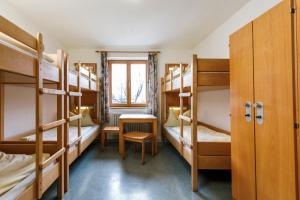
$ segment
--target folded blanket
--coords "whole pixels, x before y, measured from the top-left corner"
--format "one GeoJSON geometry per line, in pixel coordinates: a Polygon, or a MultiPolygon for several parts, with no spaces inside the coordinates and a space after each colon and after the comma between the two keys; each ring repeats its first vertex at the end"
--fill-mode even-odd
{"type": "MultiPolygon", "coordinates": [[[[25,178],[35,172],[35,155],[15,154],[4,154],[6,153],[0,151],[0,196],[2,195],[14,187],[25,178]]],[[[43,160],[47,159],[50,155],[48,154],[43,154],[43,160]]]]}

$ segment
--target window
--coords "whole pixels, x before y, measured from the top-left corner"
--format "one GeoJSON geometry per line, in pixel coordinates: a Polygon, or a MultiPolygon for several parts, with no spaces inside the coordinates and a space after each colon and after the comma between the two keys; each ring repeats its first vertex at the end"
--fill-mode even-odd
{"type": "Polygon", "coordinates": [[[147,67],[146,61],[109,61],[109,71],[110,85],[109,92],[110,90],[109,101],[111,107],[141,107],[146,106],[147,95],[146,90],[146,65],[147,67]]]}

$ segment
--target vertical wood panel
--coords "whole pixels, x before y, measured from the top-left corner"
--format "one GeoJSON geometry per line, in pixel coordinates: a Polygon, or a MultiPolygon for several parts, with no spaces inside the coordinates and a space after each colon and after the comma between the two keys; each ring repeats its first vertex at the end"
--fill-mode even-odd
{"type": "Polygon", "coordinates": [[[4,134],[4,84],[0,84],[0,141],[4,140],[5,135],[4,134]]]}
{"type": "MultiPolygon", "coordinates": [[[[295,40],[294,42],[296,55],[295,56],[295,60],[296,68],[295,72],[296,84],[295,93],[296,91],[296,99],[295,97],[297,109],[296,112],[297,122],[299,125],[300,117],[300,71],[299,66],[300,68],[300,48],[299,50],[300,44],[300,11],[299,13],[300,5],[300,0],[292,0],[293,6],[296,7],[297,13],[296,11],[296,16],[294,16],[294,21],[295,40]]],[[[298,199],[300,196],[300,184],[299,186],[300,180],[300,173],[299,175],[300,169],[300,136],[300,129],[298,128],[296,132],[297,136],[296,140],[297,144],[297,168],[298,192],[298,199]]]]}
{"type": "MultiPolygon", "coordinates": [[[[62,198],[64,194],[64,156],[60,156],[58,159],[59,163],[59,175],[57,183],[57,194],[58,198],[62,198]]],[[[57,85],[57,89],[63,91],[64,91],[64,53],[62,50],[58,50],[57,53],[57,63],[59,70],[59,82],[57,85]]],[[[58,95],[57,98],[57,120],[64,119],[64,95],[58,95]]],[[[57,150],[63,149],[64,145],[64,125],[62,125],[57,127],[57,150]]],[[[65,166],[68,167],[68,165],[65,166]]]]}
{"type": "Polygon", "coordinates": [[[252,200],[256,200],[255,177],[255,149],[254,124],[253,115],[251,121],[247,122],[245,118],[245,109],[244,105],[248,100],[252,105],[253,101],[253,46],[252,29],[252,23],[250,23],[230,37],[230,99],[231,121],[231,133],[232,141],[231,145],[232,171],[232,178],[233,186],[232,184],[233,196],[235,199],[252,200]]]}
{"type": "Polygon", "coordinates": [[[193,148],[192,149],[191,157],[192,159],[191,164],[192,184],[192,190],[194,191],[198,191],[198,163],[197,158],[198,160],[197,153],[198,155],[197,144],[197,111],[198,113],[197,107],[197,103],[199,103],[197,99],[197,60],[197,55],[193,55],[192,66],[192,77],[191,94],[192,92],[191,104],[192,108],[191,109],[191,116],[192,120],[191,129],[191,140],[193,148]]]}
{"type": "Polygon", "coordinates": [[[254,21],[253,29],[254,45],[254,56],[255,102],[263,102],[264,106],[264,123],[260,125],[256,123],[255,127],[256,147],[256,164],[257,186],[257,200],[271,199],[284,200],[296,200],[295,147],[295,143],[293,109],[293,79],[292,46],[292,34],[290,6],[290,1],[284,1],[254,21]]]}

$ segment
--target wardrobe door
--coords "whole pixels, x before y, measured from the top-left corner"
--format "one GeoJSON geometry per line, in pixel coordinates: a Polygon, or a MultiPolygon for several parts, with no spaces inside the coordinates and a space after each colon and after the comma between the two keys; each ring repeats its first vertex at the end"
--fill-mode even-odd
{"type": "Polygon", "coordinates": [[[293,108],[293,73],[292,40],[292,29],[290,7],[290,1],[284,1],[279,4],[253,22],[254,54],[254,68],[255,102],[258,103],[256,109],[256,117],[261,119],[256,119],[255,128],[256,156],[256,173],[257,195],[257,200],[296,200],[295,148],[293,108]]]}
{"type": "Polygon", "coordinates": [[[255,186],[255,156],[254,129],[253,108],[252,110],[253,98],[253,49],[252,26],[252,22],[232,35],[230,38],[230,97],[231,119],[231,136],[232,140],[231,144],[232,172],[232,191],[234,199],[241,200],[255,200],[256,195],[255,186]],[[246,114],[250,114],[250,116],[246,116],[246,114]]]}

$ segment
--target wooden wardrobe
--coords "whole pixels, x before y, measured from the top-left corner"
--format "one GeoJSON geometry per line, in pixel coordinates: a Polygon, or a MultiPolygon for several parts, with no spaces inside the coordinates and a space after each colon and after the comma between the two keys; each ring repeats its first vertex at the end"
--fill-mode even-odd
{"type": "Polygon", "coordinates": [[[232,191],[234,200],[294,200],[299,199],[298,191],[297,144],[297,131],[299,131],[298,108],[297,73],[297,50],[298,46],[296,42],[297,29],[296,22],[297,17],[293,8],[296,2],[286,0],[281,2],[264,14],[231,35],[230,40],[230,93],[232,144],[232,191]]]}

